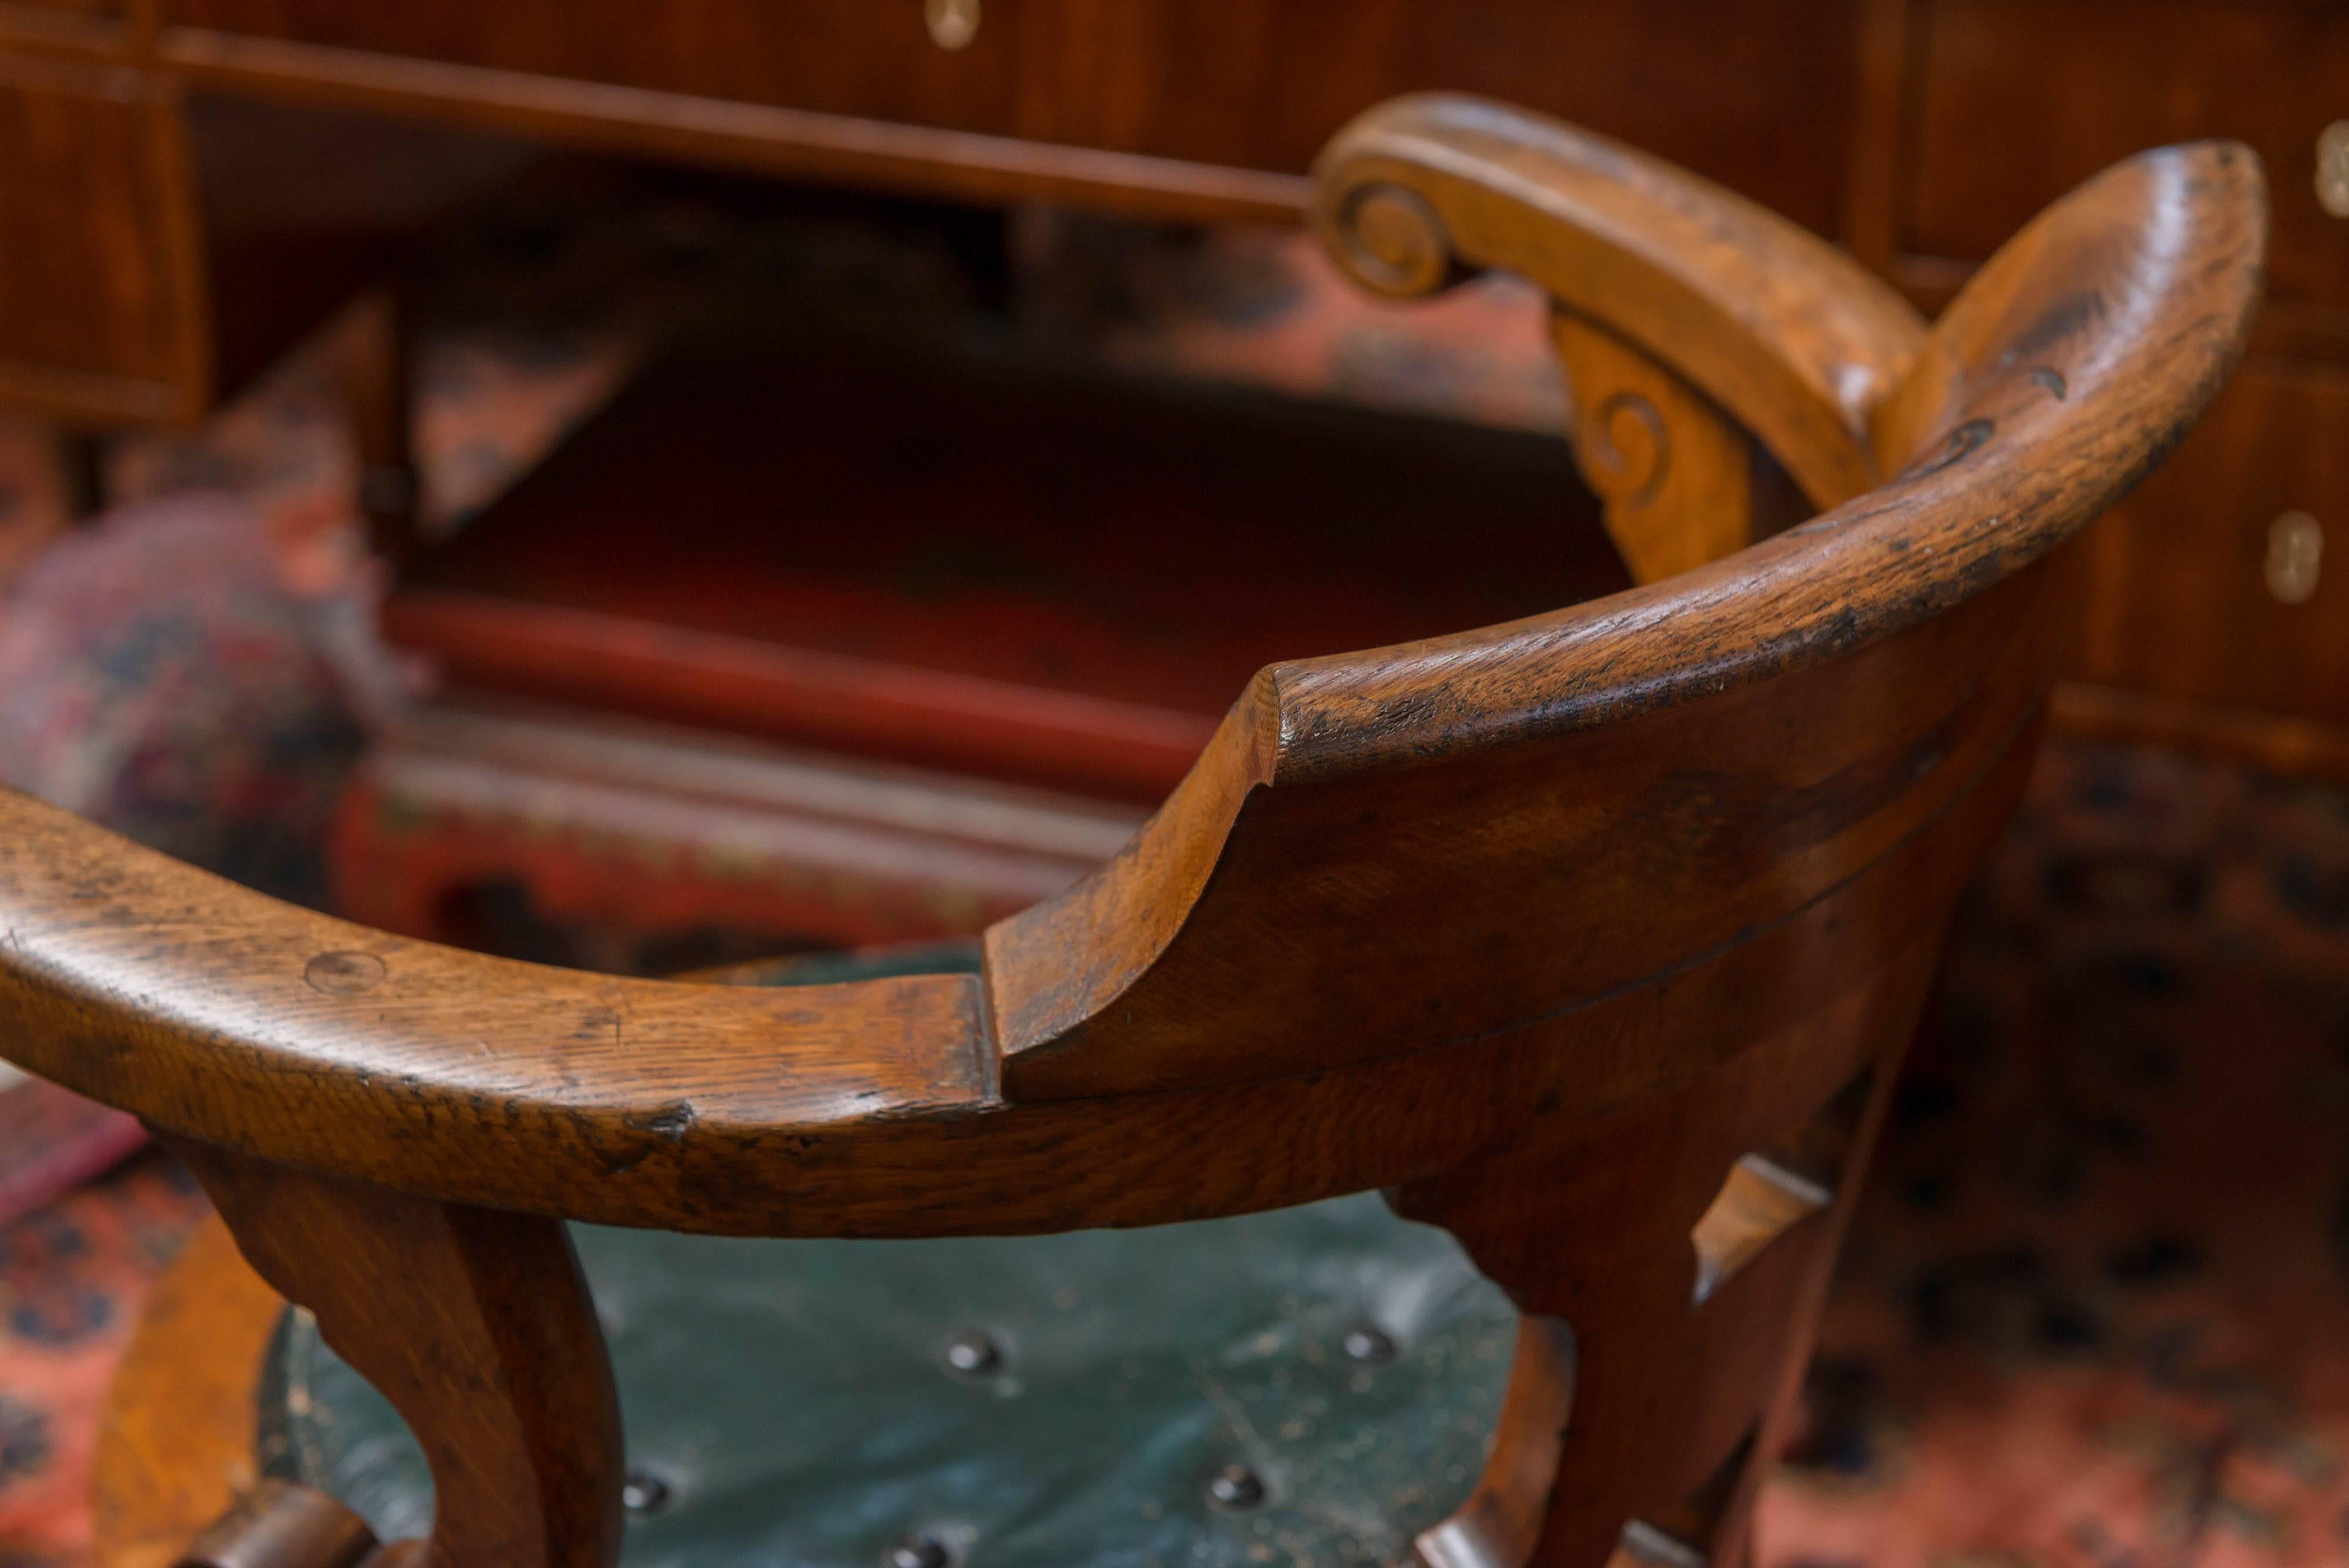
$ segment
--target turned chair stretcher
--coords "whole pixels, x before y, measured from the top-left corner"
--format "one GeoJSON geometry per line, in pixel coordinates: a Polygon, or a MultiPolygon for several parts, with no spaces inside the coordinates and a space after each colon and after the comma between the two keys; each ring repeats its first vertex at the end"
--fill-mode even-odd
{"type": "MultiPolygon", "coordinates": [[[[11,1059],[143,1118],[197,1172],[253,1267],[400,1410],[429,1460],[440,1501],[429,1540],[380,1558],[456,1565],[609,1564],[620,1551],[620,1423],[600,1334],[561,1219],[739,1236],[948,1236],[1157,1225],[1384,1189],[1402,1213],[1444,1226],[1525,1314],[1493,1455],[1465,1503],[1417,1544],[1429,1564],[1596,1563],[1620,1548],[1740,1562],[1754,1486],[1784,1431],[1835,1242],[1958,890],[2015,802],[2080,581],[2074,535],[2156,462],[2207,403],[2239,354],[2261,284],[2264,196],[2252,156],[2220,142],[2147,152],[2094,180],[2016,236],[1931,326],[1834,249],[1734,196],[1607,140],[1485,102],[1423,96],[1371,110],[1323,154],[1315,218],[1344,266],[1376,290],[1424,294],[1481,266],[1522,272],[1551,293],[1580,459],[1640,587],[1599,601],[1426,642],[1271,665],[1241,695],[1190,774],[1120,855],[1077,887],[988,930],[981,970],[781,990],[635,981],[544,969],[398,940],[247,893],[19,795],[0,795],[0,997],[11,1059]]],[[[191,1563],[326,1564],[373,1552],[298,1488],[247,1505],[191,1563]],[[304,1543],[255,1547],[265,1525],[304,1543]]]]}

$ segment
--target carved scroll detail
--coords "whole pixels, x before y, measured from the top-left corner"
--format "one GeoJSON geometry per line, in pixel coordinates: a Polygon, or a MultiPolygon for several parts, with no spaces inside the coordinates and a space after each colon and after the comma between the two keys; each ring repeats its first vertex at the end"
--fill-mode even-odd
{"type": "Polygon", "coordinates": [[[1671,468],[1671,436],[1664,418],[1652,400],[1637,390],[1623,389],[1608,395],[1578,426],[1576,434],[1578,452],[1587,479],[1609,504],[1635,512],[1651,506],[1671,468]]]}
{"type": "Polygon", "coordinates": [[[1402,185],[1370,181],[1345,191],[1326,208],[1325,239],[1336,258],[1350,275],[1371,290],[1395,298],[1435,293],[1462,275],[1451,238],[1441,216],[1424,196],[1402,185]]]}
{"type": "Polygon", "coordinates": [[[1552,312],[1552,331],[1572,397],[1568,433],[1585,480],[1604,504],[1606,526],[1636,581],[1651,582],[1742,549],[1754,536],[1754,453],[1751,439],[1702,394],[1646,352],[1589,318],[1561,309],[1552,312]]]}

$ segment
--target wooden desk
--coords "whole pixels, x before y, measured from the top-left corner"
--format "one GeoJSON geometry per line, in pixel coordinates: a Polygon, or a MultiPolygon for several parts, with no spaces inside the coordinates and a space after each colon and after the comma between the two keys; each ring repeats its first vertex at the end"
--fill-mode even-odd
{"type": "MultiPolygon", "coordinates": [[[[2280,0],[0,0],[0,396],[75,419],[192,419],[272,334],[236,327],[233,222],[197,155],[226,104],[371,111],[410,128],[459,125],[555,142],[988,202],[1040,199],[1126,212],[1206,218],[1293,216],[1312,151],[1356,109],[1418,87],[1477,90],[1557,114],[1678,160],[1836,237],[1929,306],[1942,300],[1997,240],[2075,181],[2137,147],[2209,134],[2240,136],[2261,151],[2276,191],[2273,294],[2251,364],[2173,462],[2098,535],[2097,594],[2058,713],[2089,728],[2225,746],[2278,765],[2349,774],[2349,586],[2322,561],[2324,533],[2349,514],[2349,12],[2280,0]]],[[[275,182],[283,198],[342,194],[348,234],[385,215],[316,170],[275,182]]],[[[289,156],[313,135],[289,130],[244,139],[268,156],[289,156]]]]}

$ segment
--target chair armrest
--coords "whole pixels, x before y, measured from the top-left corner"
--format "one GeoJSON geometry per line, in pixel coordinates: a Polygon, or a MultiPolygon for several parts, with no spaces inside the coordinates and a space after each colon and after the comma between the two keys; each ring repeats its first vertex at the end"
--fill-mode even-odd
{"type": "MultiPolygon", "coordinates": [[[[618,1221],[706,1228],[719,1209],[751,1207],[735,1189],[860,1153],[859,1136],[997,1104],[979,977],[957,973],[776,991],[638,981],[520,963],[399,939],[284,904],[154,853],[32,797],[0,788],[0,1054],[81,1094],[137,1114],[157,1130],[238,1152],[442,1198],[618,1221]]],[[[872,1184],[875,1203],[905,1203],[918,1184],[872,1184]]]]}
{"type": "Polygon", "coordinates": [[[1826,509],[1879,482],[1870,435],[1871,413],[1902,381],[1924,341],[1924,322],[1902,298],[1840,251],[1744,198],[1638,151],[1529,112],[1460,95],[1423,94],[1395,99],[1364,113],[1331,140],[1317,166],[1316,221],[1336,256],[1367,287],[1397,297],[1433,292],[1474,268],[1503,268],[1539,284],[1562,306],[1639,344],[1694,384],[1762,440],[1815,504],[1826,509]]]}

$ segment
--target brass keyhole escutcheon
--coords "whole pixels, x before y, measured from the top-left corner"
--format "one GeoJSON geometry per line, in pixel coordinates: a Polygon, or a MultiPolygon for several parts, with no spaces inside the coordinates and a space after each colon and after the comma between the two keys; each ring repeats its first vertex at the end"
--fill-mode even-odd
{"type": "Polygon", "coordinates": [[[2295,510],[2279,514],[2271,524],[2264,569],[2265,582],[2274,598],[2285,605],[2303,604],[2313,597],[2319,584],[2323,539],[2322,528],[2316,518],[2307,512],[2295,510]]]}
{"type": "Polygon", "coordinates": [[[925,17],[929,34],[935,43],[947,50],[959,50],[968,46],[976,36],[981,18],[981,0],[925,0],[925,17]]]}
{"type": "Polygon", "coordinates": [[[2319,135],[2316,144],[2315,190],[2320,205],[2330,215],[2349,219],[2349,119],[2330,123],[2319,135]]]}

